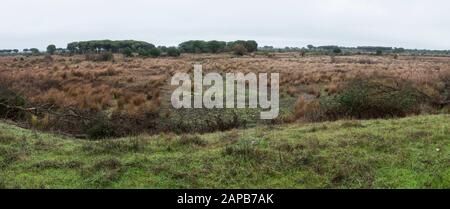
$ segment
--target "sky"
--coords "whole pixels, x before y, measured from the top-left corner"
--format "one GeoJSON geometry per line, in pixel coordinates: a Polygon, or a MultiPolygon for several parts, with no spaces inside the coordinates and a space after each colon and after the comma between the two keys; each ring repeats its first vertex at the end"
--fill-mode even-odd
{"type": "Polygon", "coordinates": [[[317,46],[324,45],[355,46],[387,46],[426,49],[450,49],[450,1],[446,0],[243,0],[87,0],[0,0],[0,49],[13,49],[34,48],[45,49],[47,45],[54,44],[58,47],[66,47],[68,43],[73,41],[106,39],[117,40],[133,39],[146,41],[158,45],[175,46],[186,40],[221,40],[228,41],[240,39],[247,40],[256,40],[260,46],[268,45],[276,47],[304,47],[309,44],[317,46]]]}

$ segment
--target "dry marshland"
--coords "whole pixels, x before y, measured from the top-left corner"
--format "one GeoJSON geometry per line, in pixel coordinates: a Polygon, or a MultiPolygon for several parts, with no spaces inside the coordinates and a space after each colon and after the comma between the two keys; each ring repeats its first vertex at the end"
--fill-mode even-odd
{"type": "Polygon", "coordinates": [[[115,55],[114,61],[102,62],[95,62],[86,60],[85,56],[60,56],[0,57],[0,81],[2,85],[22,95],[34,106],[50,106],[56,110],[71,110],[88,115],[92,115],[100,112],[125,118],[141,118],[152,114],[169,115],[165,110],[169,108],[170,78],[175,72],[191,72],[195,63],[203,64],[203,72],[280,72],[280,95],[285,98],[300,98],[298,102],[303,103],[305,98],[312,100],[321,96],[333,94],[339,91],[343,83],[361,75],[376,76],[381,75],[401,80],[411,81],[427,96],[443,100],[449,87],[444,78],[450,78],[450,57],[390,56],[373,56],[365,55],[343,56],[302,56],[298,53],[276,53],[269,55],[253,54],[249,56],[237,57],[227,54],[184,54],[179,58],[125,58],[120,55],[115,55]]]}

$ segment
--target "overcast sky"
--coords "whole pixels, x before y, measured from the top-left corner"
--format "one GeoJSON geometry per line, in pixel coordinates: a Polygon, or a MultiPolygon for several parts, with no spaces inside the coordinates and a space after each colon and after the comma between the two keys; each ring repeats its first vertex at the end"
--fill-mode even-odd
{"type": "Polygon", "coordinates": [[[278,47],[291,46],[302,47],[308,44],[352,46],[364,45],[393,46],[409,48],[450,49],[450,1],[446,0],[270,0],[161,0],[155,1],[147,0],[0,0],[0,48],[16,48],[20,49],[34,47],[42,49],[52,43],[65,48],[68,42],[80,40],[107,39],[117,40],[132,39],[148,41],[156,45],[176,45],[182,41],[195,39],[214,40],[255,39],[261,46],[270,45],[278,47]]]}

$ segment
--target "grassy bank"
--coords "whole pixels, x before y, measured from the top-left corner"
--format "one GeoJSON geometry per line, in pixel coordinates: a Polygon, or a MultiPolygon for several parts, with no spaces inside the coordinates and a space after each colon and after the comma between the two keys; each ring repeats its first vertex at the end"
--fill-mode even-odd
{"type": "Polygon", "coordinates": [[[85,141],[22,129],[5,123],[0,123],[0,188],[450,188],[450,115],[434,115],[432,116],[419,116],[400,119],[357,121],[344,121],[310,124],[298,124],[275,126],[260,126],[250,129],[199,135],[181,135],[167,134],[155,136],[144,136],[102,141],[85,141]]]}

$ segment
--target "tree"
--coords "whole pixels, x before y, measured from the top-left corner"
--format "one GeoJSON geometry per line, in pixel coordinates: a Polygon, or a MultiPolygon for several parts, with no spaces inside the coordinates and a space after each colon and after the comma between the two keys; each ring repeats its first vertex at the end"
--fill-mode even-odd
{"type": "Polygon", "coordinates": [[[334,50],[333,48],[333,53],[337,54],[341,54],[342,52],[343,51],[339,48],[335,48],[334,50]]]}
{"type": "Polygon", "coordinates": [[[52,44],[50,45],[48,45],[47,49],[47,53],[50,53],[48,54],[53,55],[56,50],[56,46],[52,44]]]}
{"type": "Polygon", "coordinates": [[[310,51],[311,50],[315,48],[314,46],[310,44],[311,45],[307,45],[307,47],[310,51]]]}
{"type": "Polygon", "coordinates": [[[256,41],[250,40],[246,41],[242,40],[238,40],[233,42],[228,42],[226,47],[228,50],[229,51],[233,51],[235,46],[238,45],[242,45],[246,50],[246,52],[252,52],[257,51],[258,45],[256,41]]]}
{"type": "Polygon", "coordinates": [[[160,49],[162,53],[168,52],[167,51],[167,47],[165,46],[158,46],[158,49],[160,49]]]}
{"type": "Polygon", "coordinates": [[[180,50],[175,47],[170,47],[165,51],[167,51],[167,55],[171,57],[176,57],[180,56],[181,52],[180,54],[180,50]]]}
{"type": "Polygon", "coordinates": [[[73,42],[68,44],[67,49],[72,53],[79,53],[83,54],[85,53],[106,51],[114,53],[123,53],[124,50],[128,48],[133,52],[138,52],[141,50],[149,50],[156,47],[153,44],[142,41],[128,40],[119,41],[103,40],[94,40],[90,41],[73,42]]]}
{"type": "Polygon", "coordinates": [[[140,49],[138,52],[139,56],[145,57],[149,57],[150,55],[148,50],[140,49]]]}
{"type": "Polygon", "coordinates": [[[149,50],[149,55],[152,57],[159,57],[161,54],[161,50],[157,48],[153,48],[149,50]]]}
{"type": "Polygon", "coordinates": [[[30,48],[29,51],[30,51],[34,54],[38,54],[41,52],[36,48],[30,48]]]}
{"type": "Polygon", "coordinates": [[[244,45],[248,52],[253,52],[257,51],[258,47],[258,45],[256,41],[252,40],[247,40],[249,41],[246,41],[244,45]]]}
{"type": "Polygon", "coordinates": [[[73,43],[69,43],[67,46],[67,50],[71,53],[76,53],[77,51],[77,42],[71,42],[73,43]]]}
{"type": "Polygon", "coordinates": [[[403,48],[396,48],[392,51],[395,53],[402,53],[406,50],[403,48]]]}
{"type": "Polygon", "coordinates": [[[224,51],[226,46],[226,42],[213,40],[214,41],[209,41],[206,43],[207,45],[208,50],[212,53],[216,53],[224,51]]]}
{"type": "Polygon", "coordinates": [[[126,57],[132,57],[133,55],[133,53],[131,49],[129,48],[127,48],[123,50],[122,54],[126,57]]]}
{"type": "Polygon", "coordinates": [[[190,40],[192,41],[187,41],[180,44],[179,45],[181,52],[190,53],[206,53],[210,52],[207,42],[200,40],[190,40]]]}

